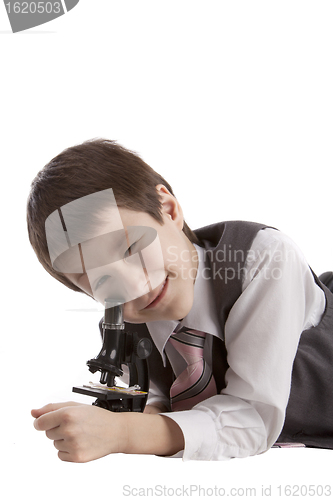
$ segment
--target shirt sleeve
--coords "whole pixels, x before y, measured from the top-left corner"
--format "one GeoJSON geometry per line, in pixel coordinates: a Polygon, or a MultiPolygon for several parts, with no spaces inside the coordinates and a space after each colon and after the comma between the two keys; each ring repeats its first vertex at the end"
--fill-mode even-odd
{"type": "Polygon", "coordinates": [[[184,433],[185,448],[182,454],[183,460],[226,460],[232,458],[241,458],[265,452],[273,445],[282,430],[290,392],[292,368],[302,330],[318,323],[325,307],[325,297],[323,291],[316,284],[310,269],[301,251],[286,235],[271,229],[266,229],[259,232],[250,250],[245,268],[243,291],[231,310],[225,325],[225,337],[229,368],[226,373],[226,387],[221,393],[198,404],[190,410],[162,414],[176,421],[184,433]]]}

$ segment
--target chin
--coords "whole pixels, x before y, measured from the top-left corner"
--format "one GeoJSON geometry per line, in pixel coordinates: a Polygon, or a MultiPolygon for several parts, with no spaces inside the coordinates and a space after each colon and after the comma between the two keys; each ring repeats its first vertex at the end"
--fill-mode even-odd
{"type": "Polygon", "coordinates": [[[183,301],[183,302],[180,306],[176,307],[172,315],[174,316],[171,319],[179,321],[186,317],[189,313],[193,305],[193,298],[192,300],[183,301]]]}

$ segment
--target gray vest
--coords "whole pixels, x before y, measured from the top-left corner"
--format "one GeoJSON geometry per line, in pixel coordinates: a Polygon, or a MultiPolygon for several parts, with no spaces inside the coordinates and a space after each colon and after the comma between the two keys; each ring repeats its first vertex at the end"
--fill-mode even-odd
{"type": "MultiPolygon", "coordinates": [[[[312,447],[333,448],[333,294],[319,280],[313,272],[316,283],[324,290],[326,297],[326,306],[324,314],[318,326],[310,328],[302,333],[293,366],[291,390],[284,426],[278,441],[283,442],[300,442],[312,447]]],[[[269,226],[252,222],[236,221],[229,221],[208,226],[194,231],[205,249],[205,267],[210,267],[214,294],[221,329],[223,333],[229,312],[241,294],[244,275],[244,268],[247,254],[258,231],[269,226]],[[222,251],[224,258],[221,260],[222,251]],[[227,259],[231,255],[231,260],[227,259]]],[[[159,388],[168,398],[170,387],[174,379],[174,375],[169,363],[164,367],[159,353],[154,344],[153,352],[148,359],[150,378],[159,388]]],[[[213,336],[213,373],[219,393],[225,386],[225,374],[228,367],[225,343],[213,336]]],[[[126,323],[128,330],[137,332],[143,336],[149,335],[146,325],[126,323]]]]}

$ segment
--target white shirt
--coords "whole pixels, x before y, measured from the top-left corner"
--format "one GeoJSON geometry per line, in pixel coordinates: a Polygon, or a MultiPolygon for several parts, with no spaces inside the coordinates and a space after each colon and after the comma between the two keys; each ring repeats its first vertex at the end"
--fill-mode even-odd
{"type": "MultiPolygon", "coordinates": [[[[185,460],[223,460],[254,455],[267,451],[277,439],[283,427],[290,390],[293,363],[302,331],[318,324],[325,309],[325,294],[315,282],[310,269],[301,251],[291,239],[279,231],[268,228],[258,231],[249,253],[245,266],[245,277],[241,295],[232,308],[225,325],[225,343],[228,354],[229,368],[226,373],[226,388],[219,394],[199,403],[190,410],[161,413],[177,422],[184,435],[185,449],[173,457],[181,457],[185,460]]],[[[205,279],[204,249],[196,246],[199,258],[198,270],[194,290],[194,302],[191,310],[181,324],[222,338],[213,296],[211,280],[205,279]]],[[[167,355],[177,377],[186,366],[180,355],[167,341],[178,321],[147,322],[150,334],[163,359],[167,355]]],[[[170,409],[168,401],[152,384],[147,404],[160,402],[170,409]]],[[[211,361],[212,336],[207,335],[204,356],[207,362],[211,361]]]]}

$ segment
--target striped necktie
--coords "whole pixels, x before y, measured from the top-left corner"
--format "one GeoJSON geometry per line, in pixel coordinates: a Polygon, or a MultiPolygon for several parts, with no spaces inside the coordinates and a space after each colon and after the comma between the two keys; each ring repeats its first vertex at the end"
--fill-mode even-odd
{"type": "Polygon", "coordinates": [[[172,411],[178,411],[190,409],[196,404],[212,396],[217,394],[215,382],[211,369],[203,358],[203,350],[205,341],[206,333],[199,331],[182,327],[178,332],[171,335],[169,341],[181,355],[189,366],[179,375],[172,385],[170,391],[170,398],[172,411]]]}

